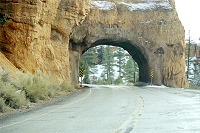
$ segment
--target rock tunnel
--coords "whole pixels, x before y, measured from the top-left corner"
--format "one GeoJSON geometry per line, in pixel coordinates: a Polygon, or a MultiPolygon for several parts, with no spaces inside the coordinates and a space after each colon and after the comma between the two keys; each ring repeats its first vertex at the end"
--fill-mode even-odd
{"type": "MultiPolygon", "coordinates": [[[[136,62],[138,64],[139,70],[139,81],[144,82],[150,82],[150,75],[149,68],[147,60],[145,56],[137,46],[133,44],[129,41],[125,39],[103,39],[99,40],[93,43],[90,47],[91,49],[91,47],[95,47],[99,45],[110,45],[120,47],[127,51],[132,57],[136,62]]],[[[84,53],[88,48],[86,49],[84,49],[83,52],[84,53]]]]}
{"type": "Polygon", "coordinates": [[[157,85],[161,85],[163,84],[167,86],[177,87],[188,86],[187,80],[185,76],[185,65],[184,67],[185,54],[184,29],[178,17],[177,13],[175,9],[175,5],[174,1],[161,0],[156,2],[154,6],[148,8],[138,7],[138,5],[145,5],[150,3],[135,3],[132,1],[131,3],[119,2],[97,1],[93,2],[91,7],[90,15],[88,15],[82,24],[74,29],[74,31],[70,38],[73,42],[73,46],[78,46],[80,47],[79,51],[82,52],[87,49],[94,46],[101,45],[109,45],[118,46],[123,48],[129,52],[129,53],[137,63],[139,66],[139,80],[143,82],[150,82],[150,70],[154,71],[153,79],[153,83],[157,85]],[[100,5],[107,5],[108,8],[104,8],[100,5]]]}
{"type": "Polygon", "coordinates": [[[149,71],[153,69],[154,73],[153,82],[158,85],[163,84],[167,86],[176,87],[188,87],[188,82],[185,75],[185,32],[176,12],[174,0],[125,0],[121,1],[115,0],[100,0],[96,1],[86,0],[50,0],[46,1],[40,0],[26,0],[25,2],[20,0],[10,0],[8,1],[0,1],[0,16],[4,21],[0,25],[0,53],[7,61],[10,64],[20,71],[33,73],[39,69],[44,73],[51,74],[61,79],[69,81],[73,85],[78,86],[78,70],[80,58],[83,52],[89,48],[98,45],[112,45],[121,47],[128,51],[129,53],[138,64],[140,69],[139,77],[140,81],[149,82],[150,78],[149,71]]]}

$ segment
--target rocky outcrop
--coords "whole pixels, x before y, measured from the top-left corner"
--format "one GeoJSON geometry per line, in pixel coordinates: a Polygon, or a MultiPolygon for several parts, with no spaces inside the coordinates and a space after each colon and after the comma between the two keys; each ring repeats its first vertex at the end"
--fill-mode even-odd
{"type": "Polygon", "coordinates": [[[158,84],[159,85],[164,84],[168,86],[179,87],[187,87],[188,83],[185,74],[185,54],[184,29],[178,17],[177,13],[175,9],[175,4],[173,0],[134,0],[121,2],[112,0],[108,1],[96,1],[92,2],[91,6],[92,8],[90,13],[82,25],[78,27],[71,38],[73,40],[83,40],[82,44],[86,45],[84,51],[91,47],[99,45],[113,45],[122,47],[127,50],[138,64],[140,69],[140,81],[149,82],[151,77],[150,76],[150,71],[154,71],[153,80],[154,84],[158,84]]]}
{"type": "Polygon", "coordinates": [[[81,24],[89,12],[90,8],[88,0],[81,2],[78,0],[14,0],[6,0],[0,2],[0,14],[1,20],[6,20],[1,22],[0,27],[0,44],[1,52],[20,70],[26,72],[34,72],[39,69],[43,72],[48,73],[55,75],[60,78],[64,79],[71,80],[70,73],[70,63],[69,56],[70,58],[69,38],[73,31],[73,29],[81,24]]]}
{"type": "Polygon", "coordinates": [[[187,86],[188,84],[185,77],[184,62],[184,52],[185,48],[184,37],[184,29],[179,20],[175,9],[174,0],[124,0],[124,2],[119,2],[118,0],[94,1],[90,4],[90,0],[5,0],[0,2],[0,47],[1,51],[10,62],[21,71],[34,73],[38,69],[45,73],[49,73],[66,80],[71,81],[74,85],[78,85],[78,69],[80,57],[84,51],[91,47],[102,44],[107,45],[114,45],[122,47],[130,53],[139,65],[140,69],[140,80],[148,82],[150,78],[149,70],[154,69],[154,75],[153,79],[155,84],[163,84],[174,87],[187,86]]]}

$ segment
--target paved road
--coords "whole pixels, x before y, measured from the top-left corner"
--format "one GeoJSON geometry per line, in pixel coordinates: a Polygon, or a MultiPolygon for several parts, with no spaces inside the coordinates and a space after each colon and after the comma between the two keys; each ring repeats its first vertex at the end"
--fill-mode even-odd
{"type": "Polygon", "coordinates": [[[17,115],[11,118],[0,119],[0,133],[200,133],[200,91],[194,90],[177,89],[167,88],[152,88],[144,87],[146,88],[128,87],[106,86],[92,86],[92,88],[76,93],[53,105],[48,106],[32,111],[17,115]]]}

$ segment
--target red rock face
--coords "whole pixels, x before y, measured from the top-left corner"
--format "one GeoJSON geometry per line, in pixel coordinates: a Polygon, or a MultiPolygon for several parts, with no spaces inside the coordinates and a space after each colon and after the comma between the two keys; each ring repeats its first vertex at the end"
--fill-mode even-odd
{"type": "Polygon", "coordinates": [[[184,29],[177,15],[175,8],[174,1],[172,0],[168,1],[162,0],[156,2],[155,4],[153,1],[148,3],[144,1],[135,0],[123,2],[119,2],[116,0],[112,0],[108,1],[95,1],[91,4],[92,8],[90,13],[87,17],[83,24],[78,28],[75,31],[70,40],[83,40],[83,44],[85,44],[87,49],[91,47],[104,44],[109,45],[113,45],[122,47],[128,51],[132,56],[139,66],[140,70],[140,81],[149,82],[150,80],[150,70],[154,70],[153,82],[158,85],[162,84],[173,87],[188,87],[188,83],[185,74],[185,44],[184,29]]]}
{"type": "MultiPolygon", "coordinates": [[[[7,0],[0,3],[0,16],[2,19],[6,18],[6,21],[0,24],[0,45],[1,51],[10,62],[17,68],[22,71],[26,72],[30,72],[34,73],[38,69],[45,73],[49,73],[58,77],[58,78],[65,79],[71,81],[70,71],[69,52],[69,37],[72,32],[73,28],[81,24],[85,18],[89,11],[89,2],[86,0],[83,3],[78,0],[44,0],[7,0]]],[[[73,83],[77,85],[77,81],[73,83]]]]}
{"type": "Polygon", "coordinates": [[[120,3],[116,0],[110,4],[111,8],[107,10],[102,9],[93,4],[90,8],[90,0],[7,0],[0,3],[0,18],[4,21],[0,21],[0,45],[1,53],[17,68],[22,71],[34,73],[38,69],[45,73],[49,73],[63,79],[70,81],[73,85],[78,85],[78,69],[80,57],[83,50],[94,45],[100,45],[103,38],[106,39],[107,45],[113,45],[109,43],[114,43],[115,45],[128,48],[131,47],[130,53],[134,59],[141,63],[140,76],[142,80],[149,80],[149,74],[148,76],[144,73],[148,73],[150,69],[154,69],[155,73],[154,80],[156,84],[163,84],[174,87],[187,86],[188,84],[184,72],[184,52],[185,47],[184,38],[184,30],[177,16],[172,0],[168,4],[170,5],[156,6],[159,8],[148,10],[134,10],[134,4],[138,4],[139,1],[136,0],[131,3],[120,3]],[[96,44],[97,41],[101,42],[96,44]],[[120,42],[119,40],[125,40],[120,42]]]}

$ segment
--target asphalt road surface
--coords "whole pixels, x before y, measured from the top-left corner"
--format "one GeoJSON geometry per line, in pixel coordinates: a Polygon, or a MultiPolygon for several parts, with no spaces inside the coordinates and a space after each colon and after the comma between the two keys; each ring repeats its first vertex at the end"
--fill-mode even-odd
{"type": "Polygon", "coordinates": [[[89,88],[71,95],[60,101],[51,105],[10,117],[0,119],[0,133],[200,133],[200,91],[196,90],[180,89],[157,87],[147,87],[139,88],[135,87],[111,86],[96,86],[94,85],[89,88]]]}

